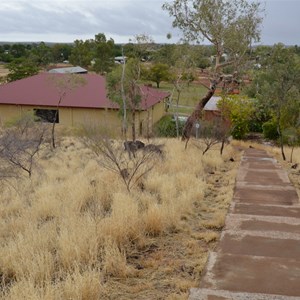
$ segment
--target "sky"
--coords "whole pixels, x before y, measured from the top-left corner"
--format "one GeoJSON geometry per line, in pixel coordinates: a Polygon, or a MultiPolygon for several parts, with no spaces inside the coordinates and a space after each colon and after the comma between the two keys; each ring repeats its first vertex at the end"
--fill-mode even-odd
{"type": "MultiPolygon", "coordinates": [[[[113,38],[116,43],[126,43],[137,34],[148,34],[158,43],[170,42],[174,43],[178,42],[181,36],[180,32],[172,28],[172,18],[161,8],[163,3],[170,0],[0,0],[0,41],[7,41],[14,42],[29,41],[36,42],[40,41],[49,42],[72,42],[77,39],[84,40],[94,38],[95,34],[104,33],[107,38],[113,38]],[[168,41],[166,37],[168,33],[172,33],[172,39],[168,41]]],[[[265,3],[266,13],[263,24],[260,44],[269,45],[281,42],[287,45],[300,45],[300,0],[260,0],[265,3]]]]}

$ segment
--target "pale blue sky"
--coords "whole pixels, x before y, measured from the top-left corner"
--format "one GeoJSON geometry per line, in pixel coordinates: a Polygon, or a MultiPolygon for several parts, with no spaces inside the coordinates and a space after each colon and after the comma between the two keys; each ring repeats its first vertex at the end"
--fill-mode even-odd
{"type": "MultiPolygon", "coordinates": [[[[124,43],[137,34],[145,33],[153,37],[156,42],[167,42],[166,34],[171,32],[173,37],[170,42],[177,42],[180,37],[179,33],[172,29],[172,20],[161,7],[165,0],[0,0],[0,41],[38,41],[61,42],[72,42],[76,39],[84,39],[93,38],[95,34],[104,32],[107,37],[111,37],[118,43],[124,43]]],[[[293,45],[300,44],[300,0],[265,0],[266,8],[266,16],[263,22],[261,44],[271,44],[280,42],[293,45]]]]}

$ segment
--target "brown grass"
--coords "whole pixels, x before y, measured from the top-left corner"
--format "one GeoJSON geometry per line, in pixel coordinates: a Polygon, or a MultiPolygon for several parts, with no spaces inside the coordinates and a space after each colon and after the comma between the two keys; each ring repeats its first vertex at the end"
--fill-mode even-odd
{"type": "Polygon", "coordinates": [[[209,249],[213,248],[218,239],[231,198],[238,162],[229,162],[229,158],[233,156],[238,160],[239,156],[229,145],[223,158],[216,151],[210,151],[203,158],[198,148],[190,146],[186,151],[182,142],[175,140],[161,140],[157,142],[165,144],[166,155],[164,160],[158,163],[148,176],[129,194],[117,175],[99,167],[92,152],[84,147],[79,141],[72,137],[66,137],[61,140],[60,145],[54,153],[46,147],[39,155],[39,168],[34,170],[31,180],[19,179],[4,185],[0,191],[0,285],[1,299],[183,299],[187,299],[189,288],[197,286],[207,259],[209,249]]]}

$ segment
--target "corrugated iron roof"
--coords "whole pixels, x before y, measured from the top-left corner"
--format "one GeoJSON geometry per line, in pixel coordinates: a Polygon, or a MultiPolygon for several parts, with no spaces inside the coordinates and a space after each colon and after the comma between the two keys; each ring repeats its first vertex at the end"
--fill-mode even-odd
{"type": "MultiPolygon", "coordinates": [[[[59,107],[102,108],[107,108],[118,109],[120,106],[108,99],[107,94],[105,77],[95,74],[88,74],[74,75],[41,73],[37,75],[9,83],[0,86],[0,104],[24,105],[37,106],[57,106],[60,97],[65,90],[66,94],[59,107]],[[72,81],[72,76],[75,82],[80,78],[79,84],[69,88],[60,88],[65,82],[72,81]]],[[[169,93],[145,86],[141,86],[142,95],[143,95],[140,107],[141,110],[145,110],[169,96],[169,93]]]]}
{"type": "Polygon", "coordinates": [[[77,67],[71,67],[55,68],[48,71],[49,73],[53,73],[68,74],[68,73],[73,74],[79,73],[80,74],[86,73],[89,72],[85,69],[79,66],[75,66],[77,67]]]}
{"type": "Polygon", "coordinates": [[[216,96],[212,96],[209,101],[208,101],[204,107],[204,110],[207,111],[219,111],[219,107],[218,109],[217,104],[222,98],[223,97],[216,96]]]}

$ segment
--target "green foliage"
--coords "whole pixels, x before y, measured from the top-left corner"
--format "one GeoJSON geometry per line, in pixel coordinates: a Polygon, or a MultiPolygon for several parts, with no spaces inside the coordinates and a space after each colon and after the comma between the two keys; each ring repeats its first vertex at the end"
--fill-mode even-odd
{"type": "Polygon", "coordinates": [[[292,147],[299,146],[300,144],[300,128],[292,127],[290,127],[283,130],[284,142],[288,145],[292,147]]]}
{"type": "Polygon", "coordinates": [[[110,71],[114,65],[114,43],[113,39],[111,39],[107,40],[104,34],[98,34],[95,36],[94,55],[94,59],[95,63],[93,67],[94,71],[97,73],[103,74],[110,71]]]}
{"type": "Polygon", "coordinates": [[[29,58],[35,64],[40,67],[45,67],[51,63],[52,61],[53,63],[53,56],[52,49],[43,42],[42,42],[37,45],[36,46],[35,44],[30,53],[29,58]]]}
{"type": "Polygon", "coordinates": [[[93,60],[93,54],[92,49],[93,51],[94,40],[85,40],[87,41],[79,40],[75,40],[71,55],[70,54],[69,61],[74,65],[78,65],[82,67],[88,67],[91,63],[92,58],[93,60]]]}
{"type": "Polygon", "coordinates": [[[153,57],[153,61],[156,63],[162,63],[171,66],[175,64],[173,55],[176,47],[176,45],[172,44],[164,44],[166,45],[162,45],[154,54],[153,57]]]}
{"type": "Polygon", "coordinates": [[[207,57],[203,57],[205,56],[201,57],[197,60],[197,67],[202,68],[200,69],[205,69],[211,66],[211,62],[209,58],[207,57]]]}
{"type": "MultiPolygon", "coordinates": [[[[141,72],[141,68],[138,59],[129,59],[126,64],[125,73],[123,84],[124,88],[124,92],[126,97],[129,108],[133,108],[137,109],[141,100],[141,94],[140,89],[137,83],[140,77],[141,72]]],[[[109,98],[120,105],[121,108],[122,104],[122,97],[121,82],[123,65],[119,65],[119,66],[113,69],[107,76],[107,85],[109,93],[109,98]]]]}
{"type": "Polygon", "coordinates": [[[187,71],[183,73],[182,76],[182,80],[186,81],[189,84],[195,80],[196,78],[196,76],[194,72],[192,71],[188,72],[190,71],[187,71]]]}
{"type": "Polygon", "coordinates": [[[165,64],[161,63],[156,63],[150,67],[148,74],[148,79],[156,83],[158,89],[160,86],[161,81],[168,81],[170,77],[170,75],[169,66],[165,64]]]}
{"type": "Polygon", "coordinates": [[[123,65],[121,65],[113,69],[113,71],[107,75],[107,86],[109,94],[109,98],[113,101],[119,104],[120,110],[119,110],[123,117],[123,133],[126,134],[127,130],[127,110],[131,112],[132,139],[135,140],[136,135],[135,122],[135,113],[139,108],[142,98],[142,92],[140,87],[139,82],[141,74],[141,65],[139,59],[130,59],[123,65]]]}
{"type": "Polygon", "coordinates": [[[262,69],[257,72],[254,81],[257,97],[262,104],[269,110],[276,121],[283,160],[285,157],[283,146],[284,142],[283,130],[290,127],[296,127],[300,113],[300,62],[294,48],[286,47],[281,44],[276,44],[271,50],[265,59],[262,69]]]}
{"type": "Polygon", "coordinates": [[[37,74],[39,70],[38,66],[33,62],[29,60],[21,59],[16,59],[8,65],[9,72],[10,72],[7,77],[8,82],[10,82],[22,79],[37,74]]]}
{"type": "Polygon", "coordinates": [[[259,28],[262,22],[261,11],[263,10],[259,2],[249,2],[245,0],[234,0],[230,1],[222,0],[215,1],[199,0],[173,0],[164,4],[162,8],[169,12],[170,16],[174,17],[173,26],[179,28],[183,32],[185,40],[200,42],[206,39],[216,47],[217,60],[216,61],[216,68],[220,67],[219,63],[223,53],[227,53],[231,60],[235,60],[240,65],[241,59],[245,54],[253,41],[259,41],[260,33],[259,28]]]}
{"type": "MultiPolygon", "coordinates": [[[[177,135],[176,128],[176,124],[174,119],[169,115],[162,117],[160,121],[155,124],[155,126],[154,130],[156,135],[160,137],[176,137],[177,135]]],[[[184,122],[180,121],[178,122],[179,126],[179,134],[181,135],[183,130],[184,124],[184,122]]]]}
{"type": "Polygon", "coordinates": [[[278,122],[277,124],[276,120],[273,119],[266,122],[262,125],[263,133],[264,137],[271,140],[277,140],[279,136],[278,131],[278,122]]]}
{"type": "Polygon", "coordinates": [[[240,96],[229,96],[223,98],[220,102],[219,100],[218,106],[222,113],[224,117],[229,119],[232,127],[231,132],[232,136],[236,139],[243,139],[250,130],[250,125],[253,119],[254,114],[255,110],[254,101],[251,99],[245,97],[241,98],[240,96]]]}
{"type": "Polygon", "coordinates": [[[53,60],[54,63],[62,62],[65,60],[69,60],[69,57],[72,51],[72,46],[68,44],[64,44],[58,43],[54,45],[51,48],[53,60]]]}

